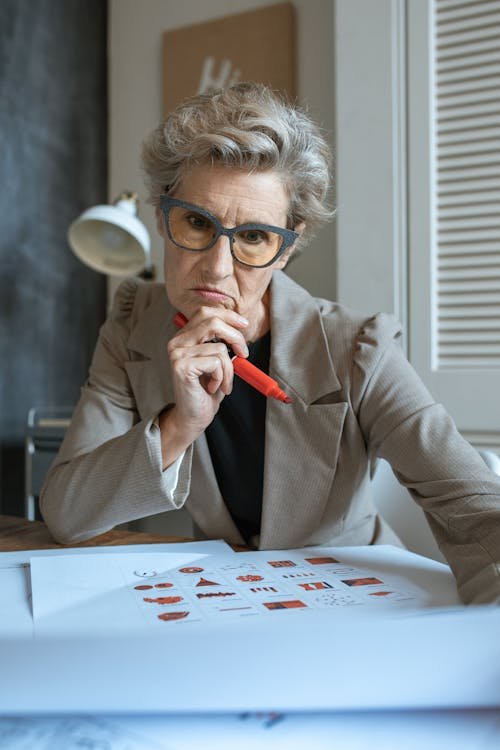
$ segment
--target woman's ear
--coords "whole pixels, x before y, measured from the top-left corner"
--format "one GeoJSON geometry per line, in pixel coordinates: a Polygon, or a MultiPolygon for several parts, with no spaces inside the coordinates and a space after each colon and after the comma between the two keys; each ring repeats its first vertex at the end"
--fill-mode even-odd
{"type": "MultiPolygon", "coordinates": [[[[277,261],[276,268],[280,270],[285,267],[290,260],[293,256],[295,251],[296,246],[300,239],[300,237],[295,240],[295,241],[277,261]]],[[[294,228],[294,231],[300,235],[302,234],[306,226],[305,222],[302,222],[294,228]]]]}
{"type": "Polygon", "coordinates": [[[300,235],[304,232],[306,225],[306,223],[304,222],[300,222],[294,229],[294,231],[300,235]]]}

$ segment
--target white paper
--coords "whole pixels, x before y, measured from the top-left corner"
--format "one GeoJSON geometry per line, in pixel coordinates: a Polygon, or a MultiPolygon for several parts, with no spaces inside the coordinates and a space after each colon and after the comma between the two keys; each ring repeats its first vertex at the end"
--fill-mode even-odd
{"type": "MultiPolygon", "coordinates": [[[[172,570],[202,566],[211,556],[195,550],[190,552],[181,547],[182,551],[132,553],[126,552],[103,555],[33,557],[30,561],[33,615],[37,633],[53,633],[57,632],[95,634],[137,630],[148,626],[148,620],[139,604],[143,601],[142,591],[151,589],[159,595],[166,595],[169,590],[153,587],[162,585],[162,581],[168,579],[172,570]]],[[[232,553],[223,558],[231,560],[232,553]]]]}
{"type": "Polygon", "coordinates": [[[0,719],[0,747],[4,750],[79,750],[83,747],[111,750],[244,750],[303,750],[308,747],[323,750],[338,748],[342,750],[441,750],[497,750],[500,744],[500,711],[437,712],[395,712],[335,714],[280,714],[265,712],[259,714],[166,716],[158,718],[149,716],[128,718],[91,716],[41,719],[31,717],[0,719]]]}
{"type": "Polygon", "coordinates": [[[0,638],[12,636],[32,638],[34,634],[34,627],[31,608],[31,596],[30,575],[28,566],[19,566],[7,569],[0,569],[0,638]]]}
{"type": "Polygon", "coordinates": [[[330,610],[333,616],[347,615],[359,616],[364,609],[373,612],[409,611],[436,606],[460,605],[454,580],[448,566],[393,547],[315,548],[218,555],[142,554],[123,553],[103,556],[97,555],[33,558],[30,563],[33,594],[33,611],[38,635],[59,632],[101,633],[150,627],[166,633],[178,627],[203,629],[208,622],[239,621],[251,618],[312,618],[316,609],[330,610]]]}
{"type": "MultiPolygon", "coordinates": [[[[224,564],[223,573],[239,595],[260,610],[278,611],[280,602],[290,601],[304,612],[311,609],[331,609],[337,612],[348,608],[355,615],[355,609],[378,607],[385,610],[414,609],[460,605],[454,578],[448,566],[399,548],[388,546],[338,548],[318,547],[289,550],[240,553],[224,564]]],[[[213,558],[212,567],[218,567],[218,558],[213,558]]],[[[207,576],[213,571],[207,570],[207,576]]]]}
{"type": "Polygon", "coordinates": [[[58,635],[33,640],[4,638],[0,642],[0,705],[5,714],[79,712],[104,714],[173,713],[183,712],[306,711],[500,707],[500,609],[496,607],[477,607],[455,610],[376,616],[365,610],[362,617],[333,617],[330,610],[315,610],[306,627],[304,617],[260,618],[206,624],[203,631],[183,627],[148,633],[122,634],[96,638],[58,635]]]}
{"type": "Polygon", "coordinates": [[[230,556],[235,554],[230,546],[221,540],[169,544],[165,543],[123,546],[65,548],[6,552],[0,553],[0,637],[17,636],[33,637],[34,631],[31,598],[31,581],[29,559],[36,557],[59,557],[97,555],[110,555],[128,553],[174,552],[178,550],[184,553],[222,554],[230,556]]]}
{"type": "Polygon", "coordinates": [[[257,714],[247,713],[231,716],[178,716],[162,718],[140,718],[126,722],[127,729],[133,728],[155,742],[165,742],[164,747],[170,750],[250,750],[303,750],[309,747],[320,750],[412,750],[498,750],[500,743],[500,711],[458,712],[394,712],[335,714],[284,714],[265,712],[257,714]]]}
{"type": "MultiPolygon", "coordinates": [[[[76,717],[54,718],[19,717],[21,718],[0,718],[0,747],[4,750],[80,750],[84,749],[91,750],[160,750],[166,747],[160,736],[158,741],[140,731],[145,726],[144,722],[132,722],[136,725],[129,728],[127,720],[115,721],[111,719],[96,717],[76,717]]],[[[160,734],[158,726],[155,733],[160,734]]]]}

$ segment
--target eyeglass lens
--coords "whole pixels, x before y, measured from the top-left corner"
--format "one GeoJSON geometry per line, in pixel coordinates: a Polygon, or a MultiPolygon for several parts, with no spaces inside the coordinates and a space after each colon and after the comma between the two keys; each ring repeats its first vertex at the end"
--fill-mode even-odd
{"type": "MultiPolygon", "coordinates": [[[[169,212],[169,229],[174,242],[184,248],[191,250],[204,250],[211,244],[218,233],[216,225],[207,217],[192,210],[179,206],[171,206],[169,212]]],[[[239,260],[250,265],[263,265],[270,261],[278,254],[284,239],[280,234],[264,229],[253,228],[241,230],[233,235],[233,254],[239,260]]]]}

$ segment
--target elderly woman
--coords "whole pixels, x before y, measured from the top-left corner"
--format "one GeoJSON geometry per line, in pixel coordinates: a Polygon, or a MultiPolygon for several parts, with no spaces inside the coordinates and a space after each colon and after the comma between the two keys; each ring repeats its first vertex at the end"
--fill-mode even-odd
{"type": "Polygon", "coordinates": [[[315,545],[364,545],[399,542],[374,509],[370,487],[370,467],[378,456],[386,459],[422,509],[455,574],[461,596],[465,602],[500,601],[500,483],[469,444],[463,440],[443,408],[434,401],[404,357],[399,344],[400,325],[385,313],[368,318],[333,302],[314,298],[283,273],[285,266],[330,211],[326,205],[330,152],[319,130],[308,116],[258,84],[240,84],[223,91],[195,97],[181,104],[152,135],[144,147],[143,160],[165,254],[165,285],[126,280],[117,292],[112,313],[102,328],[88,378],[65,440],[48,477],[41,499],[42,514],[56,539],[75,543],[106,531],[117,524],[186,506],[202,536],[271,549],[315,545]],[[277,381],[293,403],[267,398],[233,374],[232,353],[254,363],[277,381]],[[178,311],[189,321],[179,330],[173,320],[178,311]]]}

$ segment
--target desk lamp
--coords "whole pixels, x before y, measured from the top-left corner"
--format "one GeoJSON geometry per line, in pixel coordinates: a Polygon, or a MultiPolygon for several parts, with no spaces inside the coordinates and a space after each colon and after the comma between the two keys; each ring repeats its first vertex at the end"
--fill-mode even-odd
{"type": "Polygon", "coordinates": [[[71,225],[68,231],[68,239],[71,249],[80,260],[95,270],[106,274],[119,276],[140,274],[144,278],[153,278],[154,270],[150,255],[150,237],[145,225],[137,218],[138,197],[135,192],[123,191],[112,205],[98,205],[85,210],[71,225]]]}

